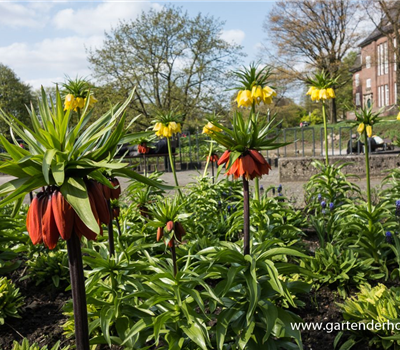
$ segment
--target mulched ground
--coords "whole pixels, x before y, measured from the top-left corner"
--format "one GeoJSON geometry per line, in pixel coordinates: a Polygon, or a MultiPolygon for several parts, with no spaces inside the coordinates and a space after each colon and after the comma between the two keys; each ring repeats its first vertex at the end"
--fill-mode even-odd
{"type": "Polygon", "coordinates": [[[42,346],[49,345],[49,350],[60,339],[62,346],[72,345],[73,341],[66,339],[63,335],[61,326],[68,318],[62,314],[62,308],[67,300],[71,298],[70,291],[66,292],[62,289],[56,290],[51,286],[36,285],[31,281],[27,280],[21,281],[17,280],[22,273],[21,269],[14,271],[10,277],[20,290],[25,299],[25,304],[20,313],[21,318],[7,318],[4,325],[0,327],[0,350],[7,350],[11,349],[14,340],[21,342],[24,337],[29,339],[31,345],[35,342],[42,346]]]}

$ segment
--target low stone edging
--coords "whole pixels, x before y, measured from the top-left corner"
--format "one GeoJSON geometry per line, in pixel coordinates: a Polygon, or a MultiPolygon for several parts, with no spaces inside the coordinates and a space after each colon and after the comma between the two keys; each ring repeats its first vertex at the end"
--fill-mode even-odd
{"type": "MultiPolygon", "coordinates": [[[[316,174],[317,170],[311,165],[312,161],[317,160],[324,162],[325,158],[323,157],[301,158],[291,157],[289,158],[280,158],[278,162],[279,180],[281,182],[287,182],[308,181],[310,177],[316,174]]],[[[370,173],[372,177],[382,177],[386,176],[388,170],[400,167],[400,159],[399,154],[391,154],[387,155],[383,154],[374,154],[370,156],[370,173]]],[[[363,154],[362,155],[340,156],[333,156],[329,157],[330,163],[341,162],[351,162],[351,164],[342,169],[345,174],[354,174],[365,178],[365,158],[363,154]]]]}

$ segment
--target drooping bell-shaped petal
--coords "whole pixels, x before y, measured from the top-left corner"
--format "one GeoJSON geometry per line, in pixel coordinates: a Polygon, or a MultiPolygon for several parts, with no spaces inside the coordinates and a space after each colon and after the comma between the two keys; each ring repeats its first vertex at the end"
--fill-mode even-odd
{"type": "Polygon", "coordinates": [[[251,93],[251,96],[256,103],[259,104],[263,99],[264,94],[263,91],[262,87],[258,85],[254,86],[253,86],[251,93]]]}
{"type": "MultiPolygon", "coordinates": [[[[90,180],[86,182],[86,184],[88,192],[92,195],[96,208],[97,213],[101,222],[107,225],[108,225],[111,219],[110,212],[108,207],[107,202],[103,193],[101,184],[95,181],[91,180],[90,180]]],[[[112,189],[111,192],[112,194],[112,189]]]]}
{"type": "Polygon", "coordinates": [[[51,250],[55,248],[57,244],[60,234],[57,227],[53,212],[52,205],[52,196],[46,196],[45,197],[48,202],[47,203],[46,208],[42,216],[42,231],[43,241],[46,246],[51,250]]]}
{"type": "Polygon", "coordinates": [[[327,90],[328,98],[332,99],[335,98],[335,93],[333,89],[332,88],[328,88],[327,90]]]}
{"type": "Polygon", "coordinates": [[[218,166],[220,166],[220,165],[225,163],[229,161],[230,153],[229,149],[228,151],[227,149],[222,155],[218,161],[218,166]]]}
{"type": "Polygon", "coordinates": [[[254,160],[261,164],[263,164],[267,163],[264,157],[256,150],[252,150],[254,149],[250,150],[249,149],[249,153],[254,160]]]}
{"type": "Polygon", "coordinates": [[[163,236],[163,227],[158,227],[157,232],[157,238],[156,236],[157,242],[160,241],[160,240],[163,236]]]}
{"type": "Polygon", "coordinates": [[[56,190],[52,195],[52,199],[51,202],[53,214],[57,228],[62,239],[67,240],[70,238],[73,230],[74,222],[74,211],[72,207],[66,200],[60,191],[56,190]]]}
{"type": "Polygon", "coordinates": [[[180,222],[178,220],[175,224],[175,234],[178,241],[182,241],[182,237],[186,234],[186,232],[184,228],[180,222]]]}
{"type": "Polygon", "coordinates": [[[362,134],[363,130],[364,132],[365,125],[364,123],[360,123],[357,129],[357,132],[360,134],[362,134]]]}
{"type": "Polygon", "coordinates": [[[247,107],[251,106],[253,102],[253,98],[251,96],[251,91],[249,90],[241,90],[240,99],[238,94],[238,107],[247,107]]]}
{"type": "Polygon", "coordinates": [[[119,198],[121,193],[121,187],[118,179],[116,178],[112,178],[110,181],[111,183],[114,187],[114,189],[110,189],[110,198],[114,200],[119,198]]]}
{"type": "Polygon", "coordinates": [[[30,205],[28,210],[26,222],[27,230],[29,234],[31,240],[34,245],[38,244],[43,242],[42,233],[42,217],[43,197],[43,193],[35,196],[30,205]]]}
{"type": "Polygon", "coordinates": [[[174,222],[172,221],[168,221],[166,225],[167,232],[168,231],[172,231],[174,227],[174,222]]]}
{"type": "Polygon", "coordinates": [[[264,86],[263,91],[263,100],[265,100],[267,98],[272,97],[270,98],[277,96],[277,95],[276,91],[268,86],[264,86]]]}
{"type": "Polygon", "coordinates": [[[326,89],[323,89],[319,90],[319,99],[325,100],[329,98],[328,95],[327,91],[326,89]]]}
{"type": "Polygon", "coordinates": [[[319,101],[320,97],[319,89],[314,89],[311,94],[311,100],[314,101],[319,101]]]}
{"type": "Polygon", "coordinates": [[[242,159],[244,174],[245,177],[248,181],[249,179],[252,180],[256,175],[256,174],[260,176],[262,174],[259,174],[258,168],[254,160],[250,155],[247,155],[242,158],[242,159]]]}
{"type": "Polygon", "coordinates": [[[366,132],[368,137],[371,137],[372,135],[372,127],[371,125],[367,125],[366,128],[366,132]]]}
{"type": "Polygon", "coordinates": [[[312,93],[316,88],[313,86],[311,86],[307,92],[306,95],[312,95],[312,93]]]}

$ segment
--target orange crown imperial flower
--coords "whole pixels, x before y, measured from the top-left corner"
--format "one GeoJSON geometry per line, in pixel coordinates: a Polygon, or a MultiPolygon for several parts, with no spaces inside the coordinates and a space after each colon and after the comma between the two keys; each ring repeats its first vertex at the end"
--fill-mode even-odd
{"type": "MultiPolygon", "coordinates": [[[[49,249],[54,249],[56,246],[60,237],[65,240],[69,240],[74,230],[80,239],[83,235],[89,240],[96,240],[97,234],[88,228],[79,217],[58,189],[49,188],[44,192],[40,192],[33,200],[28,210],[26,222],[27,229],[32,242],[35,245],[43,242],[49,249]]],[[[92,212],[99,226],[102,235],[101,222],[106,223],[110,221],[110,214],[99,184],[91,180],[87,183],[89,200],[92,212]]]]}
{"type": "Polygon", "coordinates": [[[207,156],[207,160],[210,160],[212,162],[218,162],[219,158],[217,154],[212,154],[211,156],[207,156]]]}
{"type": "MultiPolygon", "coordinates": [[[[226,175],[233,175],[235,179],[244,176],[248,180],[252,180],[257,177],[260,177],[265,174],[269,175],[269,170],[271,170],[271,167],[261,154],[256,150],[249,150],[249,151],[241,155],[232,165],[227,172],[226,175]]],[[[223,155],[218,162],[218,165],[225,164],[229,165],[229,161],[230,151],[226,151],[223,155]]]]}

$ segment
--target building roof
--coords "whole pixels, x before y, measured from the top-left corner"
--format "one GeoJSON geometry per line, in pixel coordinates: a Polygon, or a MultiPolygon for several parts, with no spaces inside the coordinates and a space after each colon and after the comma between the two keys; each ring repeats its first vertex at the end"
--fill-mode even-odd
{"type": "MultiPolygon", "coordinates": [[[[387,18],[388,17],[384,17],[380,22],[377,28],[375,28],[367,38],[362,41],[358,46],[363,47],[393,31],[393,27],[392,25],[387,18]]],[[[395,2],[392,7],[389,11],[392,18],[398,18],[400,21],[399,10],[400,12],[399,4],[395,2]]]]}
{"type": "Polygon", "coordinates": [[[355,61],[352,67],[350,67],[349,71],[353,73],[354,73],[361,70],[362,68],[361,57],[362,56],[358,53],[356,57],[355,61]]]}

